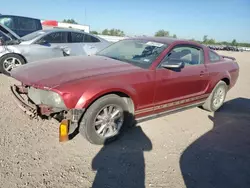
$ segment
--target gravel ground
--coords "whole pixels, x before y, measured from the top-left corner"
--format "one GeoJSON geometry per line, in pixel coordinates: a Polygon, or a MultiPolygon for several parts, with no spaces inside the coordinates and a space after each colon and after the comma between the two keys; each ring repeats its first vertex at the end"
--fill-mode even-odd
{"type": "Polygon", "coordinates": [[[30,119],[19,110],[12,100],[9,91],[9,85],[15,81],[0,74],[0,188],[33,187],[69,188],[74,187],[113,187],[117,188],[122,187],[128,188],[133,187],[139,188],[144,187],[164,187],[183,188],[230,187],[239,188],[250,187],[250,136],[250,76],[249,72],[250,66],[250,53],[244,52],[219,52],[228,55],[232,55],[238,59],[241,70],[239,79],[237,84],[228,94],[226,103],[220,111],[214,114],[195,108],[179,113],[145,122],[130,130],[118,140],[112,144],[103,147],[90,144],[78,134],[71,142],[63,143],[58,143],[58,125],[53,121],[38,122],[30,119]]]}

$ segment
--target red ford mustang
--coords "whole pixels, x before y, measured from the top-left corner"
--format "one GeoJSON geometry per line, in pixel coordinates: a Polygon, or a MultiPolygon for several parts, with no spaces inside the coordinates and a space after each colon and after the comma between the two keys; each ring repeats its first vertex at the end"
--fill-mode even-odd
{"type": "Polygon", "coordinates": [[[32,117],[53,117],[60,121],[59,132],[60,141],[68,140],[73,131],[77,130],[90,142],[94,144],[103,144],[116,138],[125,127],[137,121],[154,117],[189,107],[200,106],[209,111],[215,111],[222,106],[227,93],[236,83],[239,73],[239,67],[234,57],[222,56],[202,45],[191,41],[157,37],[141,37],[122,40],[109,46],[95,55],[86,57],[67,57],[42,61],[21,66],[12,71],[11,76],[22,83],[10,87],[15,100],[20,108],[32,117]]]}

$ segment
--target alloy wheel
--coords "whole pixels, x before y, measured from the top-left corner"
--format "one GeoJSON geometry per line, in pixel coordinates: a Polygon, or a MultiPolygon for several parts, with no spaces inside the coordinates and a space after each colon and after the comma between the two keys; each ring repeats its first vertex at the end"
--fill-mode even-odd
{"type": "Polygon", "coordinates": [[[220,87],[218,87],[214,94],[213,100],[213,104],[215,108],[218,108],[223,104],[225,97],[226,92],[224,87],[222,86],[220,87]]]}
{"type": "Polygon", "coordinates": [[[3,63],[3,67],[6,72],[11,72],[11,70],[21,65],[22,65],[21,61],[18,59],[14,57],[9,57],[5,59],[3,63]]]}
{"type": "Polygon", "coordinates": [[[100,136],[106,138],[114,136],[118,133],[122,126],[123,125],[124,117],[122,108],[116,105],[107,105],[98,112],[94,120],[94,125],[96,133],[100,136]]]}

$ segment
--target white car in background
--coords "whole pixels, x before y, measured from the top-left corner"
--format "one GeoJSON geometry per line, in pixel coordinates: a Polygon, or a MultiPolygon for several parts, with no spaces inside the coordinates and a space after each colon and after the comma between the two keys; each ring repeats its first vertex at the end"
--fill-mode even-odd
{"type": "Polygon", "coordinates": [[[85,32],[73,29],[50,29],[46,30],[40,30],[24,36],[20,38],[21,37],[16,36],[13,31],[9,31],[10,35],[7,35],[13,39],[5,42],[2,41],[0,45],[0,71],[6,75],[10,75],[12,69],[23,64],[34,62],[40,60],[48,59],[53,58],[57,58],[67,56],[92,55],[106,47],[110,45],[111,43],[104,39],[95,35],[90,34],[85,32]]]}

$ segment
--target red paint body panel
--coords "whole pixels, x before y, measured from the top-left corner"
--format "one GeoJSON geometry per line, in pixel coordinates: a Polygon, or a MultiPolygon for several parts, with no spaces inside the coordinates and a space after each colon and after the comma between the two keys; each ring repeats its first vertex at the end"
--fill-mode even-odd
{"type": "Polygon", "coordinates": [[[135,117],[141,117],[164,111],[163,110],[181,107],[205,99],[212,90],[218,81],[225,78],[229,80],[230,84],[230,88],[234,86],[238,78],[239,72],[238,64],[232,60],[225,60],[222,56],[220,61],[216,63],[209,62],[208,52],[210,49],[194,42],[181,40],[169,39],[169,40],[158,38],[146,38],[145,40],[168,43],[169,47],[161,53],[148,69],[144,69],[130,64],[99,56],[91,56],[71,57],[47,60],[37,63],[24,65],[12,71],[12,77],[27,85],[39,88],[53,90],[61,95],[68,109],[76,108],[78,109],[87,107],[94,101],[101,96],[113,92],[120,92],[129,96],[133,101],[135,108],[135,117]],[[186,44],[195,45],[202,48],[204,52],[204,64],[193,66],[186,66],[179,72],[172,71],[168,69],[157,67],[162,60],[169,52],[173,47],[182,44],[186,44]],[[192,98],[194,99],[183,104],[178,104],[173,107],[167,107],[161,106],[166,104],[192,98]],[[201,97],[196,99],[193,98],[199,96],[201,97]]]}
{"type": "Polygon", "coordinates": [[[85,79],[85,81],[79,80],[73,83],[68,83],[57,87],[54,89],[63,93],[69,93],[70,91],[74,91],[74,95],[70,99],[65,101],[68,105],[66,105],[70,108],[83,108],[87,106],[96,99],[101,96],[107,93],[116,92],[120,92],[124,93],[130,97],[134,102],[136,109],[140,109],[152,104],[153,100],[154,91],[152,89],[155,83],[154,80],[154,75],[155,75],[154,71],[147,70],[139,68],[138,70],[136,67],[136,71],[129,71],[119,72],[112,74],[101,75],[90,78],[85,79]],[[69,101],[74,100],[71,102],[69,101]]]}
{"type": "Polygon", "coordinates": [[[18,80],[20,80],[28,85],[32,85],[42,89],[45,86],[49,88],[54,88],[60,85],[71,82],[71,83],[82,79],[84,80],[96,76],[97,80],[100,76],[106,74],[112,75],[118,72],[128,71],[133,72],[133,70],[140,70],[140,68],[131,65],[126,63],[115,60],[104,58],[106,57],[94,56],[76,56],[74,57],[66,57],[51,59],[33,63],[29,63],[24,66],[18,67],[18,71],[14,70],[11,75],[18,80]]]}

